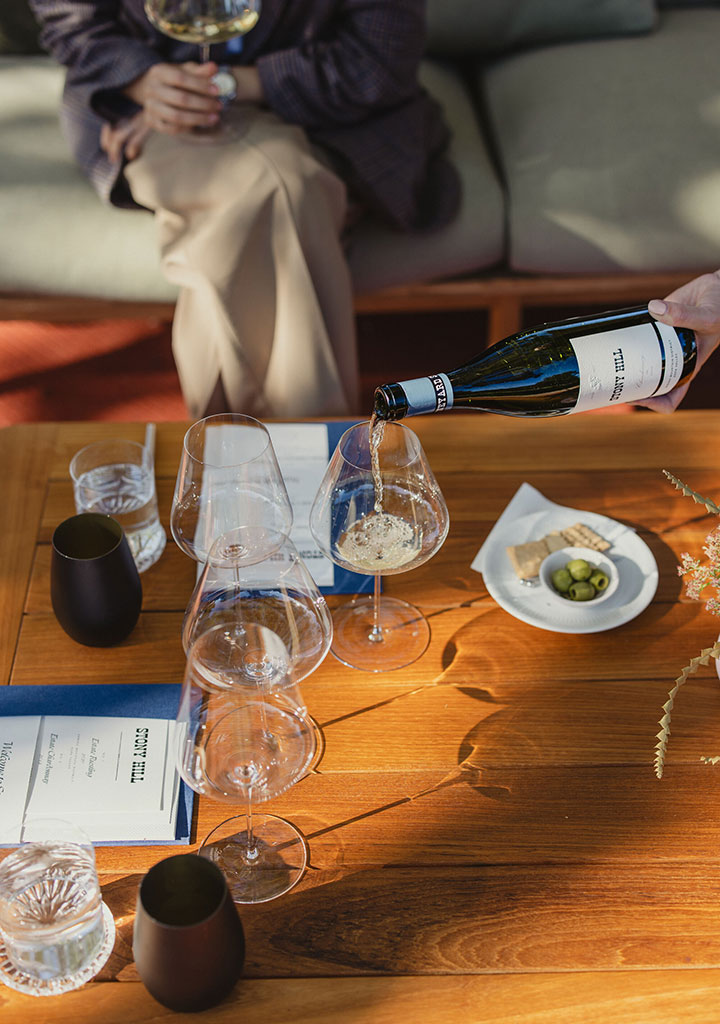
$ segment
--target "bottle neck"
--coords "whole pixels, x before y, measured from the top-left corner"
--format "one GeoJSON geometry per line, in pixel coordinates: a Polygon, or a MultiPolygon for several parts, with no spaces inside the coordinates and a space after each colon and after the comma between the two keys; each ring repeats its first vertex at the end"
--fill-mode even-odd
{"type": "Polygon", "coordinates": [[[423,377],[385,385],[375,391],[375,412],[379,419],[399,419],[407,415],[416,415],[424,413],[432,413],[452,408],[453,402],[453,390],[449,377],[442,372],[427,377],[423,377]]]}

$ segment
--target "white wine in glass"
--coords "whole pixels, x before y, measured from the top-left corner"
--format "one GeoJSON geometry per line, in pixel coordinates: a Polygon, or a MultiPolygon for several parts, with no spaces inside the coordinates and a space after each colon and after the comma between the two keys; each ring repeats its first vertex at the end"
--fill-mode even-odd
{"type": "MultiPolygon", "coordinates": [[[[145,0],[144,7],[146,15],[152,24],[162,33],[181,42],[199,45],[201,63],[207,63],[210,59],[210,47],[215,44],[227,42],[236,37],[246,35],[257,23],[261,10],[261,0],[145,0]]],[[[222,120],[220,125],[214,128],[197,130],[187,135],[198,141],[238,138],[243,132],[237,123],[229,124],[222,120]]]]}
{"type": "Polygon", "coordinates": [[[415,433],[398,423],[359,423],[344,432],[333,455],[311,509],[310,524],[314,538],[326,556],[345,569],[375,576],[374,595],[360,598],[334,609],[332,653],[343,663],[359,669],[378,672],[400,668],[413,662],[426,650],[430,635],[429,624],[419,609],[405,601],[379,594],[381,577],[408,571],[427,561],[443,545],[449,526],[447,506],[415,433]]]}

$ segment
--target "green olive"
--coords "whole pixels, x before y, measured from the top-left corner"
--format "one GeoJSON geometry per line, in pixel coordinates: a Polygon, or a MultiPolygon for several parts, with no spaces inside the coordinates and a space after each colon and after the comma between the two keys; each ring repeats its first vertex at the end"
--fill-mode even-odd
{"type": "Polygon", "coordinates": [[[567,593],[573,581],[572,577],[566,568],[561,568],[554,571],[551,578],[553,586],[557,591],[563,594],[567,593]]]}
{"type": "Polygon", "coordinates": [[[589,582],[595,587],[596,591],[601,592],[605,590],[609,583],[608,577],[602,570],[595,568],[590,577],[589,582]]]}
{"type": "Polygon", "coordinates": [[[569,591],[570,598],[575,601],[583,601],[592,600],[595,596],[596,592],[594,586],[588,581],[576,581],[570,586],[569,591]]]}
{"type": "Polygon", "coordinates": [[[566,568],[574,580],[581,581],[589,580],[592,572],[592,568],[588,562],[584,559],[578,558],[570,561],[566,564],[566,568]]]}

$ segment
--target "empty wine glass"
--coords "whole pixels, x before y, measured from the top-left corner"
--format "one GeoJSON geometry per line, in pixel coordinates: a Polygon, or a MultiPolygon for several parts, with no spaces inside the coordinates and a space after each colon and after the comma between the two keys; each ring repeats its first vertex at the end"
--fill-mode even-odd
{"type": "Polygon", "coordinates": [[[323,553],[341,567],[362,573],[372,573],[375,578],[374,595],[359,597],[333,611],[333,655],[351,667],[377,672],[399,668],[415,661],[429,645],[430,627],[421,611],[407,602],[380,595],[381,576],[409,571],[429,559],[443,545],[449,526],[447,506],[416,435],[402,424],[376,421],[358,423],[343,433],[321,483],[310,513],[310,528],[323,553]]]}
{"type": "Polygon", "coordinates": [[[216,661],[224,651],[226,670],[232,673],[234,684],[255,687],[261,682],[266,688],[295,686],[320,664],[329,650],[332,634],[332,621],[328,607],[293,543],[283,534],[262,526],[242,526],[223,534],[214,544],[187,608],[183,629],[183,644],[187,654],[198,636],[213,629],[216,661]]]}
{"type": "Polygon", "coordinates": [[[185,435],[171,512],[171,530],[174,540],[183,551],[198,562],[206,562],[213,542],[225,532],[242,525],[262,526],[287,535],[292,524],[293,513],[269,433],[264,425],[251,417],[239,414],[220,414],[205,418],[192,425],[185,435]]]}
{"type": "MultiPolygon", "coordinates": [[[[145,0],[144,7],[146,15],[152,24],[162,33],[176,40],[199,45],[201,63],[207,63],[210,59],[210,45],[218,43],[223,43],[247,33],[257,24],[261,10],[261,0],[145,0]]],[[[230,124],[222,119],[218,125],[208,128],[196,129],[186,135],[194,141],[224,141],[240,137],[244,132],[241,124],[235,121],[230,124]]],[[[223,96],[222,84],[219,80],[218,85],[223,96]]]]}
{"type": "Polygon", "coordinates": [[[220,645],[220,659],[214,634],[225,629],[220,625],[198,636],[189,653],[177,721],[185,728],[179,756],[179,770],[183,779],[197,793],[221,801],[246,801],[246,813],[224,821],[206,837],[199,851],[222,868],[235,903],[263,903],[285,893],[300,880],[307,862],[307,848],[303,837],[295,826],[279,816],[255,813],[253,804],[271,799],[295,785],[311,768],[318,749],[316,727],[307,716],[302,701],[297,700],[298,691],[264,691],[260,685],[253,691],[235,685],[226,659],[227,649],[220,645]]]}

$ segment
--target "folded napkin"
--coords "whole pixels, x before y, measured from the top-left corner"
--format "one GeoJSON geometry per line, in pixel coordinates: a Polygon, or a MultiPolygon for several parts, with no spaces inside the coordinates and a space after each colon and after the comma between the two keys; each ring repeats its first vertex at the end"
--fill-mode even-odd
{"type": "MultiPolygon", "coordinates": [[[[564,519],[568,514],[581,520],[586,511],[563,506],[549,500],[543,494],[530,484],[523,482],[498,519],[471,563],[471,568],[482,574],[484,570],[485,553],[491,549],[495,535],[508,523],[532,513],[547,511],[555,509],[562,513],[564,519]]],[[[608,530],[601,535],[611,544],[615,535],[632,528],[608,518],[608,530]]]]}

